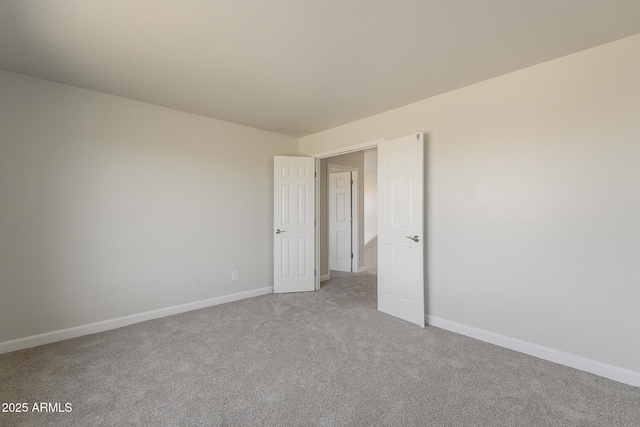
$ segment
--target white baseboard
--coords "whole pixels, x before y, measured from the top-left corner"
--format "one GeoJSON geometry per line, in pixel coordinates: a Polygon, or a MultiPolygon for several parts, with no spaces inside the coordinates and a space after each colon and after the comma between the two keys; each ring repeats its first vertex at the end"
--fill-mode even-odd
{"type": "Polygon", "coordinates": [[[320,278],[320,282],[324,282],[325,281],[330,280],[330,275],[321,275],[320,278]]]}
{"type": "Polygon", "coordinates": [[[535,344],[498,334],[474,327],[443,319],[432,316],[425,316],[428,325],[444,329],[526,354],[560,364],[591,373],[640,388],[640,372],[637,372],[596,361],[572,354],[535,344]]]}
{"type": "Polygon", "coordinates": [[[362,266],[364,267],[359,267],[358,269],[358,273],[364,272],[367,271],[366,267],[362,266]]]}
{"type": "Polygon", "coordinates": [[[203,308],[214,306],[226,303],[262,295],[273,293],[273,287],[266,287],[264,288],[242,292],[230,295],[208,299],[150,311],[79,326],[32,336],[6,341],[0,343],[0,354],[6,353],[64,340],[114,329],[133,324],[203,308]]]}

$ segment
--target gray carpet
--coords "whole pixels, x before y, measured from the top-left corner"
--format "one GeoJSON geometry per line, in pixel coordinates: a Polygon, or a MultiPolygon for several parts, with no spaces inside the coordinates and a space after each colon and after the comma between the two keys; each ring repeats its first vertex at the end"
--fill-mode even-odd
{"type": "Polygon", "coordinates": [[[640,389],[535,358],[432,327],[423,329],[376,311],[376,277],[369,273],[354,274],[334,273],[318,293],[268,295],[133,325],[128,327],[17,352],[0,355],[0,402],[71,402],[72,413],[0,414],[0,425],[121,426],[199,425],[216,426],[345,426],[640,426],[640,389]]]}

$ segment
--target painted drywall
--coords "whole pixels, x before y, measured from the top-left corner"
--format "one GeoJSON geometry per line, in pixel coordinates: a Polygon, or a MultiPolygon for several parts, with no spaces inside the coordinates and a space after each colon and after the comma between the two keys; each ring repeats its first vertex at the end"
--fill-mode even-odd
{"type": "Polygon", "coordinates": [[[364,267],[364,193],[364,181],[361,177],[364,169],[364,155],[362,151],[341,155],[321,159],[318,177],[320,180],[320,242],[320,272],[321,276],[325,276],[330,275],[329,266],[329,247],[328,242],[329,238],[328,209],[328,165],[329,163],[358,168],[360,176],[358,180],[358,242],[359,246],[358,255],[358,267],[364,267]]]}
{"type": "Polygon", "coordinates": [[[300,155],[320,153],[380,138],[393,138],[419,131],[426,132],[427,155],[426,186],[428,272],[427,277],[428,314],[430,318],[486,332],[485,336],[500,336],[574,356],[625,370],[640,379],[640,341],[638,337],[640,289],[640,57],[640,34],[467,87],[300,139],[300,155]]]}
{"type": "Polygon", "coordinates": [[[296,155],[297,139],[121,98],[6,72],[0,74],[0,343],[29,336],[272,286],[273,155],[296,155]],[[231,281],[231,270],[239,269],[239,281],[231,281]]]}
{"type": "Polygon", "coordinates": [[[377,155],[378,151],[377,148],[364,150],[364,246],[364,266],[367,271],[374,271],[377,267],[377,245],[378,223],[378,199],[377,166],[378,160],[377,155]]]}
{"type": "Polygon", "coordinates": [[[364,150],[364,155],[364,242],[366,244],[377,235],[378,215],[378,205],[377,164],[377,148],[364,150]]]}

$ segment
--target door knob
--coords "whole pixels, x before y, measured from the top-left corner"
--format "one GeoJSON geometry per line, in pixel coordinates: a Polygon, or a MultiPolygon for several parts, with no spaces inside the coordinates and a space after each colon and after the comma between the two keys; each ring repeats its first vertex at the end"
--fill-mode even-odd
{"type": "Polygon", "coordinates": [[[286,231],[284,230],[276,229],[276,234],[280,234],[286,231]]]}
{"type": "Polygon", "coordinates": [[[415,242],[419,242],[419,238],[417,235],[412,237],[410,236],[406,236],[406,238],[407,238],[414,241],[415,242]]]}

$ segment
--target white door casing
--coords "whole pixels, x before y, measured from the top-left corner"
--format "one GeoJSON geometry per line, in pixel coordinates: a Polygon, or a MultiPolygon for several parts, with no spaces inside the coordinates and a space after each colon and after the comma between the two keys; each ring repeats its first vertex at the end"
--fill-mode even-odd
{"type": "Polygon", "coordinates": [[[315,163],[313,158],[302,157],[274,156],[274,293],[297,292],[311,291],[315,290],[314,268],[315,252],[315,228],[314,224],[315,206],[315,163]]]}
{"type": "Polygon", "coordinates": [[[423,201],[424,135],[420,133],[379,143],[378,148],[378,310],[424,327],[425,321],[424,290],[424,237],[423,222],[424,208],[423,201]]]}
{"type": "Polygon", "coordinates": [[[335,270],[345,272],[351,272],[352,256],[352,232],[351,228],[353,219],[351,210],[352,200],[352,183],[351,172],[334,172],[329,174],[329,258],[330,270],[335,270]]]}

